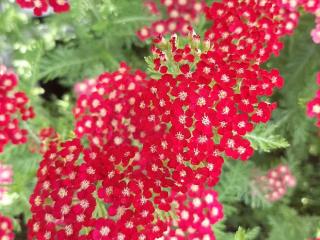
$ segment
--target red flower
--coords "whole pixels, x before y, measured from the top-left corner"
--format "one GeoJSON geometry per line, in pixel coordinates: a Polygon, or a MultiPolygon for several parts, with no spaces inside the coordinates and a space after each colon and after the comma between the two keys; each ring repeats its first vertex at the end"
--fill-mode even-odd
{"type": "Polygon", "coordinates": [[[41,16],[45,13],[47,12],[49,7],[52,7],[54,12],[58,13],[65,12],[69,11],[70,7],[68,0],[16,0],[16,3],[22,8],[31,8],[36,16],[41,16]]]}
{"type": "Polygon", "coordinates": [[[68,0],[48,0],[49,5],[53,8],[54,12],[58,13],[65,12],[69,11],[70,7],[69,2],[68,4],[68,0]]]}
{"type": "Polygon", "coordinates": [[[13,240],[15,236],[14,237],[13,229],[13,225],[11,219],[7,218],[8,217],[2,216],[0,213],[0,238],[3,239],[13,240]]]}
{"type": "Polygon", "coordinates": [[[26,96],[23,92],[15,92],[14,89],[18,83],[18,79],[16,75],[12,72],[8,71],[3,67],[0,73],[0,152],[3,151],[3,147],[8,143],[11,142],[14,144],[21,144],[27,141],[26,134],[27,136],[27,131],[20,128],[20,120],[25,121],[35,116],[34,112],[32,107],[27,107],[28,98],[26,96]]]}
{"type": "MultiPolygon", "coordinates": [[[[166,17],[162,17],[164,19],[153,22],[150,27],[145,26],[140,29],[137,33],[138,38],[142,41],[144,41],[152,37],[158,37],[159,35],[163,35],[176,33],[180,33],[185,36],[188,32],[188,27],[190,27],[193,22],[197,22],[200,14],[206,6],[205,2],[201,0],[188,0],[190,1],[181,0],[177,1],[175,0],[173,1],[161,1],[161,6],[162,4],[166,11],[166,17]]],[[[160,13],[157,5],[155,1],[151,0],[145,2],[144,5],[152,14],[158,14],[160,13]]]]}

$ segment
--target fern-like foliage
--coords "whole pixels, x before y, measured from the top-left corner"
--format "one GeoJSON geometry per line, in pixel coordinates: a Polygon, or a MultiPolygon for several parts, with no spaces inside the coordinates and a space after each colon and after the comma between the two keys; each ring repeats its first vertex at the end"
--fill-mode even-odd
{"type": "Polygon", "coordinates": [[[286,206],[282,206],[274,210],[274,212],[270,213],[268,218],[271,226],[271,231],[267,240],[297,240],[306,239],[313,235],[316,229],[317,224],[319,219],[313,217],[303,216],[299,216],[296,211],[286,206]]]}
{"type": "Polygon", "coordinates": [[[252,240],[256,239],[256,238],[258,235],[260,231],[260,228],[258,227],[252,229],[248,231],[247,231],[241,227],[239,227],[237,232],[236,232],[234,240],[252,240]]]}
{"type": "Polygon", "coordinates": [[[10,205],[6,205],[6,203],[0,206],[0,212],[8,216],[14,217],[15,216],[19,216],[20,214],[24,214],[26,221],[30,215],[29,208],[29,197],[32,191],[35,182],[34,178],[38,164],[41,159],[40,155],[31,152],[28,145],[22,145],[20,146],[9,146],[5,149],[5,153],[1,155],[1,160],[6,163],[13,165],[14,177],[14,183],[10,187],[10,194],[9,201],[13,201],[10,205]]]}
{"type": "MultiPolygon", "coordinates": [[[[217,186],[217,190],[219,193],[219,198],[223,203],[228,204],[232,204],[238,201],[242,201],[249,206],[255,208],[268,207],[270,204],[266,200],[263,195],[253,182],[255,165],[251,162],[246,163],[240,162],[230,162],[234,160],[226,160],[225,163],[224,170],[221,181],[217,186]]],[[[232,214],[232,212],[229,213],[232,214]]]]}
{"type": "Polygon", "coordinates": [[[289,147],[289,144],[286,139],[285,139],[281,136],[275,133],[275,131],[278,127],[278,125],[272,125],[268,124],[267,126],[263,126],[261,125],[257,126],[253,132],[249,134],[246,135],[247,139],[251,142],[253,148],[261,152],[269,152],[276,149],[289,147]]]}
{"type": "Polygon", "coordinates": [[[40,70],[37,79],[50,80],[61,78],[65,79],[65,84],[82,78],[82,74],[85,72],[88,67],[90,68],[94,64],[102,60],[103,54],[98,51],[86,51],[83,49],[80,51],[72,48],[60,47],[51,52],[44,56],[42,60],[40,66],[40,70]]]}
{"type": "MultiPolygon", "coordinates": [[[[47,21],[50,26],[64,26],[67,21],[68,27],[75,37],[62,47],[57,48],[43,56],[40,67],[40,71],[37,79],[53,80],[57,78],[62,79],[61,83],[69,85],[86,77],[92,77],[98,74],[99,71],[115,69],[120,61],[126,58],[124,49],[131,50],[133,45],[141,45],[135,34],[138,29],[144,25],[149,24],[157,18],[149,14],[143,7],[143,1],[111,0],[81,0],[72,2],[72,8],[71,12],[63,15],[55,16],[47,21]]],[[[133,67],[135,67],[135,62],[140,66],[139,62],[143,62],[143,57],[137,61],[133,61],[133,67]]]]}

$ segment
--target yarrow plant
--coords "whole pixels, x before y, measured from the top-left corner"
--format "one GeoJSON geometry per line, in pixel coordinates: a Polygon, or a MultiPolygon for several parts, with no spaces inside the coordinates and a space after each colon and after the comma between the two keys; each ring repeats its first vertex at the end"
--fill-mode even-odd
{"type": "Polygon", "coordinates": [[[13,226],[11,219],[7,218],[8,217],[2,216],[0,213],[0,239],[3,240],[12,240],[14,239],[13,226]]]}
{"type": "MultiPolygon", "coordinates": [[[[279,200],[284,197],[287,192],[288,189],[296,186],[296,179],[287,165],[280,165],[275,168],[269,170],[265,175],[257,176],[254,181],[257,188],[264,196],[269,202],[274,202],[279,200]]],[[[257,194],[254,191],[253,194],[257,194]]]]}
{"type": "Polygon", "coordinates": [[[70,7],[68,0],[16,0],[16,2],[21,8],[28,9],[32,9],[34,13],[34,15],[38,16],[42,16],[45,13],[50,9],[51,9],[56,13],[61,13],[69,11],[70,7]]]}
{"type": "MultiPolygon", "coordinates": [[[[162,35],[177,33],[184,35],[188,35],[188,29],[193,23],[198,21],[200,15],[204,10],[206,6],[205,2],[202,0],[161,0],[161,4],[165,9],[167,18],[163,17],[159,20],[153,22],[151,26],[144,26],[136,33],[140,40],[144,41],[148,39],[162,35]]],[[[145,7],[149,10],[151,14],[158,15],[162,15],[155,1],[151,0],[145,2],[145,7]]]]}
{"type": "Polygon", "coordinates": [[[24,144],[27,140],[27,130],[20,127],[20,124],[35,116],[34,112],[32,107],[27,106],[28,100],[26,94],[20,91],[14,91],[18,83],[18,78],[16,74],[2,66],[0,70],[0,152],[2,152],[5,145],[11,142],[13,144],[24,144]]]}
{"type": "Polygon", "coordinates": [[[165,236],[176,237],[182,234],[174,228],[185,229],[185,221],[190,223],[191,219],[186,217],[188,213],[193,215],[193,227],[186,229],[185,237],[197,239],[201,236],[205,239],[215,239],[209,226],[222,218],[222,211],[215,192],[207,189],[217,184],[225,157],[246,160],[252,156],[254,150],[246,137],[258,124],[269,122],[275,104],[266,100],[278,88],[282,88],[283,80],[276,69],[266,71],[259,66],[268,59],[272,53],[277,54],[281,48],[279,37],[290,31],[279,31],[278,24],[282,24],[276,4],[262,4],[253,7],[254,2],[246,2],[239,6],[237,1],[225,1],[207,10],[207,16],[216,23],[207,32],[205,42],[189,29],[189,35],[185,38],[178,38],[175,34],[168,40],[162,37],[156,39],[152,48],[152,56],[147,59],[152,78],[148,79],[145,73],[139,70],[133,73],[125,63],[121,63],[117,71],[104,73],[95,79],[96,85],[89,91],[79,96],[74,110],[76,138],[65,142],[55,142],[51,144],[40,165],[37,184],[30,199],[32,218],[29,222],[29,239],[155,239],[165,236]],[[253,16],[245,13],[244,9],[257,9],[253,16]],[[244,17],[239,18],[238,7],[243,7],[244,17]]]}

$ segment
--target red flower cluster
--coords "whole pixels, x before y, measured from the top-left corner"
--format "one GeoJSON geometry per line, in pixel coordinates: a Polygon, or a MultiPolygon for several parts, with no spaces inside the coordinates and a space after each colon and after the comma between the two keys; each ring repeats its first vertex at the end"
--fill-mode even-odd
{"type": "MultiPolygon", "coordinates": [[[[260,191],[262,192],[265,197],[268,201],[273,202],[280,200],[286,193],[288,188],[291,188],[296,186],[296,179],[291,172],[288,166],[284,165],[280,165],[274,169],[270,169],[266,175],[260,176],[255,179],[255,183],[260,191]]],[[[252,193],[255,194],[255,192],[252,193]]]]}
{"type": "MultiPolygon", "coordinates": [[[[190,27],[192,23],[198,21],[199,14],[203,12],[206,5],[204,0],[161,0],[161,5],[163,5],[166,10],[166,15],[169,16],[165,19],[163,18],[160,20],[156,21],[150,26],[145,26],[140,29],[137,33],[137,35],[141,41],[145,41],[147,39],[161,35],[171,34],[175,33],[179,33],[183,35],[187,35],[188,31],[188,27],[190,27]]],[[[160,13],[156,4],[153,0],[151,1],[146,1],[145,5],[149,10],[153,14],[160,14],[160,13]]]]}
{"type": "Polygon", "coordinates": [[[0,214],[0,239],[5,240],[12,240],[14,239],[13,226],[13,225],[10,219],[0,214]]]}
{"type": "Polygon", "coordinates": [[[221,171],[222,158],[218,156],[211,156],[212,165],[208,167],[198,167],[198,173],[194,176],[193,169],[183,164],[183,155],[178,154],[176,161],[167,165],[165,157],[174,152],[173,148],[163,137],[166,133],[160,131],[161,127],[152,130],[140,125],[138,120],[141,116],[134,111],[138,106],[136,101],[137,95],[143,90],[147,92],[145,76],[140,70],[131,75],[126,64],[121,64],[119,70],[113,73],[104,73],[97,78],[96,90],[92,94],[80,96],[74,112],[77,120],[76,133],[79,137],[88,136],[91,147],[83,150],[78,139],[57,145],[53,144],[45,155],[38,174],[39,181],[31,198],[33,217],[29,223],[30,231],[29,239],[48,238],[53,236],[59,239],[71,239],[75,237],[84,237],[81,230],[85,228],[92,229],[87,235],[97,240],[104,236],[108,239],[127,239],[133,234],[135,239],[155,239],[162,236],[170,221],[164,222],[160,220],[161,215],[174,209],[172,191],[185,193],[192,182],[202,183],[205,178],[212,179],[211,185],[216,182],[221,171]],[[108,204],[108,214],[96,217],[95,213],[104,208],[108,204]],[[156,138],[161,141],[161,149],[157,150],[151,143],[156,143],[156,138]],[[94,125],[102,121],[103,125],[94,125]],[[77,221],[77,213],[81,221],[77,221]],[[97,206],[97,200],[101,205],[97,206]]]}
{"type": "Polygon", "coordinates": [[[24,121],[34,117],[33,107],[27,107],[28,97],[22,92],[14,91],[14,89],[18,83],[18,78],[13,72],[9,71],[8,72],[3,66],[0,70],[0,152],[2,152],[5,145],[11,142],[14,144],[21,144],[27,142],[27,130],[19,128],[19,123],[21,120],[24,121]]]}
{"type": "Polygon", "coordinates": [[[29,223],[29,239],[118,239],[155,239],[162,236],[163,232],[167,229],[167,225],[159,219],[158,215],[162,205],[167,210],[166,203],[169,194],[161,189],[165,187],[166,180],[161,176],[157,179],[146,174],[134,164],[139,157],[136,153],[137,148],[123,145],[119,146],[105,145],[100,148],[94,146],[84,149],[78,138],[59,144],[52,144],[41,162],[38,174],[38,182],[30,199],[33,216],[29,223]],[[159,207],[156,213],[152,197],[159,207]],[[130,161],[134,163],[129,166],[130,161]]]}
{"type": "Polygon", "coordinates": [[[150,129],[160,126],[171,126],[168,130],[168,140],[174,147],[174,152],[182,155],[184,159],[189,159],[194,166],[205,162],[214,164],[215,159],[206,159],[213,154],[209,152],[214,149],[214,156],[218,156],[224,153],[231,158],[246,160],[254,153],[249,141],[244,138],[245,134],[252,131],[255,124],[268,122],[275,105],[259,100],[264,96],[271,96],[275,88],[282,86],[283,81],[277,70],[265,71],[257,65],[244,61],[240,61],[241,57],[234,51],[225,49],[224,53],[219,48],[219,43],[206,46],[199,46],[200,39],[195,35],[191,38],[195,47],[188,45],[178,46],[176,37],[172,37],[168,43],[163,38],[153,50],[153,60],[154,70],[162,73],[159,80],[150,82],[149,87],[150,91],[141,97],[138,108],[141,125],[150,129]]]}
{"type": "Polygon", "coordinates": [[[76,107],[74,110],[74,116],[77,121],[75,131],[76,135],[80,138],[86,134],[89,138],[90,142],[97,146],[107,142],[110,142],[118,146],[125,142],[130,144],[134,138],[133,134],[137,132],[136,127],[131,122],[131,118],[136,115],[133,109],[137,97],[146,82],[146,74],[139,70],[135,71],[132,75],[129,68],[125,63],[121,63],[119,68],[116,72],[110,73],[106,72],[102,74],[95,80],[96,84],[90,91],[82,95],[78,98],[76,107]]]}
{"type": "Polygon", "coordinates": [[[49,8],[52,8],[54,12],[59,13],[65,12],[69,11],[70,7],[68,0],[16,0],[16,2],[21,8],[32,9],[33,9],[34,14],[37,16],[41,16],[48,11],[49,8]]]}
{"type": "MultiPolygon", "coordinates": [[[[315,21],[316,27],[311,31],[311,35],[313,40],[315,44],[320,44],[320,23],[319,25],[320,17],[319,13],[320,11],[320,1],[318,0],[293,0],[289,1],[283,0],[279,0],[278,2],[279,6],[286,10],[282,10],[287,12],[291,15],[299,16],[299,8],[303,8],[306,12],[308,12],[312,14],[316,17],[315,21]]],[[[296,23],[297,21],[299,19],[296,19],[296,23]]]]}
{"type": "MultiPolygon", "coordinates": [[[[317,117],[317,126],[320,127],[320,90],[318,90],[315,97],[310,101],[307,104],[307,115],[311,118],[315,117],[316,119],[317,117]]],[[[317,85],[320,86],[320,71],[317,75],[317,85]]]]}
{"type": "Polygon", "coordinates": [[[212,230],[212,226],[223,217],[222,206],[217,199],[217,194],[214,190],[206,189],[200,185],[192,185],[189,190],[186,194],[178,194],[175,199],[175,204],[179,205],[178,206],[178,221],[173,221],[170,231],[166,234],[165,239],[170,240],[185,239],[196,240],[200,239],[207,240],[216,240],[212,230]]]}
{"type": "Polygon", "coordinates": [[[207,17],[215,23],[206,33],[207,38],[216,43],[215,48],[222,52],[226,53],[225,60],[240,61],[247,64],[260,64],[267,61],[272,53],[278,55],[283,45],[278,39],[285,34],[291,34],[295,26],[297,25],[298,13],[293,13],[279,6],[276,1],[257,1],[251,0],[247,1],[225,0],[220,3],[216,2],[207,10],[207,17]]]}

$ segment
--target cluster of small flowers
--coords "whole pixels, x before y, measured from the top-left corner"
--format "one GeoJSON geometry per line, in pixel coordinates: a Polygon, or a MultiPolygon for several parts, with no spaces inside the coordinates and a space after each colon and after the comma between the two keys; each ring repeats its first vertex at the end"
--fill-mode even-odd
{"type": "Polygon", "coordinates": [[[102,74],[95,79],[96,85],[92,86],[91,90],[79,96],[77,100],[77,104],[74,110],[74,116],[77,121],[75,131],[76,135],[80,138],[85,135],[89,137],[91,143],[95,144],[97,146],[107,142],[112,142],[116,145],[120,145],[125,141],[130,143],[134,138],[133,134],[136,132],[136,127],[132,125],[130,120],[135,114],[133,110],[133,105],[135,104],[136,98],[146,82],[146,75],[143,71],[138,70],[131,74],[130,69],[125,63],[121,63],[119,69],[112,73],[106,72],[102,74]]]}
{"type": "Polygon", "coordinates": [[[81,82],[76,83],[74,87],[74,92],[77,97],[79,97],[81,95],[87,95],[91,94],[94,90],[95,87],[97,83],[95,78],[90,78],[92,79],[86,79],[81,82]]]}
{"type": "Polygon", "coordinates": [[[173,221],[171,227],[170,231],[166,233],[165,240],[172,240],[183,239],[198,240],[200,239],[205,240],[215,240],[215,237],[212,231],[212,226],[217,222],[223,218],[222,205],[218,202],[217,197],[217,193],[211,189],[207,189],[200,185],[192,185],[186,194],[178,194],[175,199],[174,204],[178,204],[178,209],[177,213],[179,221],[173,221]]]}
{"type": "Polygon", "coordinates": [[[8,190],[7,186],[11,184],[12,184],[13,178],[13,171],[11,166],[9,165],[5,165],[0,163],[0,201],[3,200],[4,196],[7,192],[8,190]]]}
{"type": "Polygon", "coordinates": [[[155,212],[155,206],[151,199],[158,204],[159,208],[167,208],[166,198],[168,198],[168,192],[164,192],[161,188],[165,187],[166,180],[161,178],[144,174],[142,170],[125,163],[134,162],[137,157],[135,147],[121,145],[120,147],[104,145],[100,148],[94,146],[84,149],[79,139],[75,139],[62,143],[52,144],[44,156],[37,174],[38,182],[30,199],[33,216],[29,223],[29,239],[115,239],[119,240],[126,239],[158,239],[167,228],[167,223],[161,221],[155,212]],[[164,182],[158,182],[157,178],[159,178],[164,182]],[[108,203],[108,210],[104,208],[108,203]]]}
{"type": "Polygon", "coordinates": [[[69,11],[70,7],[68,0],[16,0],[16,2],[21,8],[28,9],[33,9],[34,15],[39,16],[41,16],[49,10],[49,8],[52,8],[54,12],[59,13],[65,12],[69,11]]]}
{"type": "Polygon", "coordinates": [[[291,13],[284,8],[278,6],[277,1],[257,1],[251,0],[247,1],[227,0],[220,2],[215,2],[211,7],[207,9],[207,18],[215,23],[212,26],[206,33],[206,37],[215,43],[215,48],[224,54],[224,59],[234,61],[239,61],[244,64],[255,64],[259,65],[267,61],[270,57],[272,53],[278,55],[283,46],[279,39],[281,36],[292,33],[297,23],[298,13],[291,13]]]}
{"type": "MultiPolygon", "coordinates": [[[[293,14],[297,16],[299,16],[299,7],[301,7],[306,11],[314,15],[316,19],[315,20],[316,27],[311,31],[311,35],[313,40],[315,44],[320,44],[320,1],[318,0],[289,0],[291,1],[283,0],[279,0],[278,2],[280,6],[288,11],[291,15],[293,14]]],[[[298,19],[296,19],[297,23],[298,19]]]]}
{"type": "MultiPolygon", "coordinates": [[[[89,95],[80,95],[74,112],[77,120],[75,132],[79,138],[62,144],[53,144],[45,155],[38,173],[38,183],[30,200],[32,207],[33,217],[29,224],[29,239],[40,238],[51,239],[58,236],[65,240],[74,237],[85,237],[79,234],[83,228],[92,229],[86,237],[92,236],[120,239],[126,239],[134,234],[135,239],[155,239],[163,235],[171,221],[162,222],[160,216],[174,209],[172,191],[183,192],[187,191],[189,183],[194,181],[200,184],[209,176],[216,182],[221,171],[222,158],[218,156],[212,156],[212,165],[209,170],[205,167],[199,167],[195,181],[191,167],[172,162],[167,167],[164,157],[173,152],[173,147],[166,142],[158,128],[153,131],[149,128],[147,133],[142,131],[148,126],[134,125],[141,116],[134,111],[137,106],[136,98],[143,89],[147,92],[145,74],[140,71],[131,74],[128,67],[123,63],[115,73],[104,73],[97,78],[96,90],[89,95]],[[155,138],[161,139],[163,155],[157,155],[153,145],[147,144],[155,142],[155,138]],[[107,214],[95,218],[93,214],[106,206],[103,204],[109,204],[107,214]],[[90,147],[84,150],[79,139],[84,136],[88,136],[90,147]],[[102,202],[103,206],[97,206],[95,196],[102,202]],[[134,147],[135,143],[143,148],[134,147]],[[56,227],[48,228],[51,223],[56,227]],[[103,125],[95,125],[102,121],[103,125]]],[[[177,155],[177,161],[183,161],[182,156],[177,155]]]]}
{"type": "Polygon", "coordinates": [[[3,240],[12,240],[14,239],[13,226],[12,221],[8,218],[0,214],[0,239],[3,240]]]}
{"type": "MultiPolygon", "coordinates": [[[[311,118],[315,117],[316,119],[317,117],[317,126],[320,127],[320,90],[318,90],[315,97],[310,101],[307,104],[307,115],[311,118]]],[[[316,81],[318,86],[320,87],[320,71],[317,75],[317,79],[316,81]]]]}
{"type": "Polygon", "coordinates": [[[253,130],[255,124],[266,123],[270,118],[275,105],[259,99],[264,96],[271,96],[275,88],[280,88],[284,82],[277,70],[265,71],[257,65],[252,65],[246,62],[241,62],[237,59],[233,61],[226,56],[237,55],[231,49],[227,52],[220,52],[218,43],[203,47],[208,49],[201,52],[199,48],[199,36],[193,35],[191,40],[196,47],[185,45],[181,47],[177,46],[177,40],[174,35],[168,43],[163,38],[153,50],[153,59],[154,71],[158,71],[162,74],[158,81],[150,81],[149,86],[150,91],[139,99],[139,111],[144,113],[139,113],[141,125],[150,129],[162,125],[170,125],[171,127],[168,131],[168,141],[174,145],[174,152],[182,155],[184,159],[190,159],[192,165],[197,165],[209,156],[214,155],[214,159],[207,159],[208,163],[214,164],[215,159],[223,153],[232,158],[246,160],[253,154],[250,142],[243,137],[253,130]],[[175,73],[168,72],[175,66],[175,73]],[[214,149],[213,154],[209,153],[214,149]]]}
{"type": "MultiPolygon", "coordinates": [[[[196,22],[206,6],[205,1],[201,0],[161,0],[161,5],[163,5],[166,10],[167,17],[165,20],[164,16],[161,20],[156,21],[150,26],[145,26],[140,29],[137,33],[137,35],[141,41],[146,41],[144,40],[162,35],[177,33],[184,35],[188,34],[188,27],[190,27],[193,22],[196,22]]],[[[160,14],[160,13],[156,4],[153,0],[145,1],[145,5],[149,10],[153,14],[160,14]]]]}
{"type": "Polygon", "coordinates": [[[17,86],[18,80],[17,76],[12,72],[7,70],[3,65],[0,69],[0,152],[2,152],[5,145],[10,141],[14,144],[21,144],[27,142],[27,130],[23,129],[20,129],[19,124],[20,120],[25,121],[29,119],[34,117],[33,107],[26,107],[28,99],[24,92],[13,91],[16,86],[17,86]]]}
{"type": "Polygon", "coordinates": [[[288,188],[292,188],[296,186],[296,179],[292,173],[287,165],[280,165],[277,167],[269,170],[267,174],[262,176],[256,177],[255,182],[256,186],[258,187],[259,191],[263,193],[266,199],[270,202],[274,202],[280,200],[286,193],[288,189],[288,188]]]}

